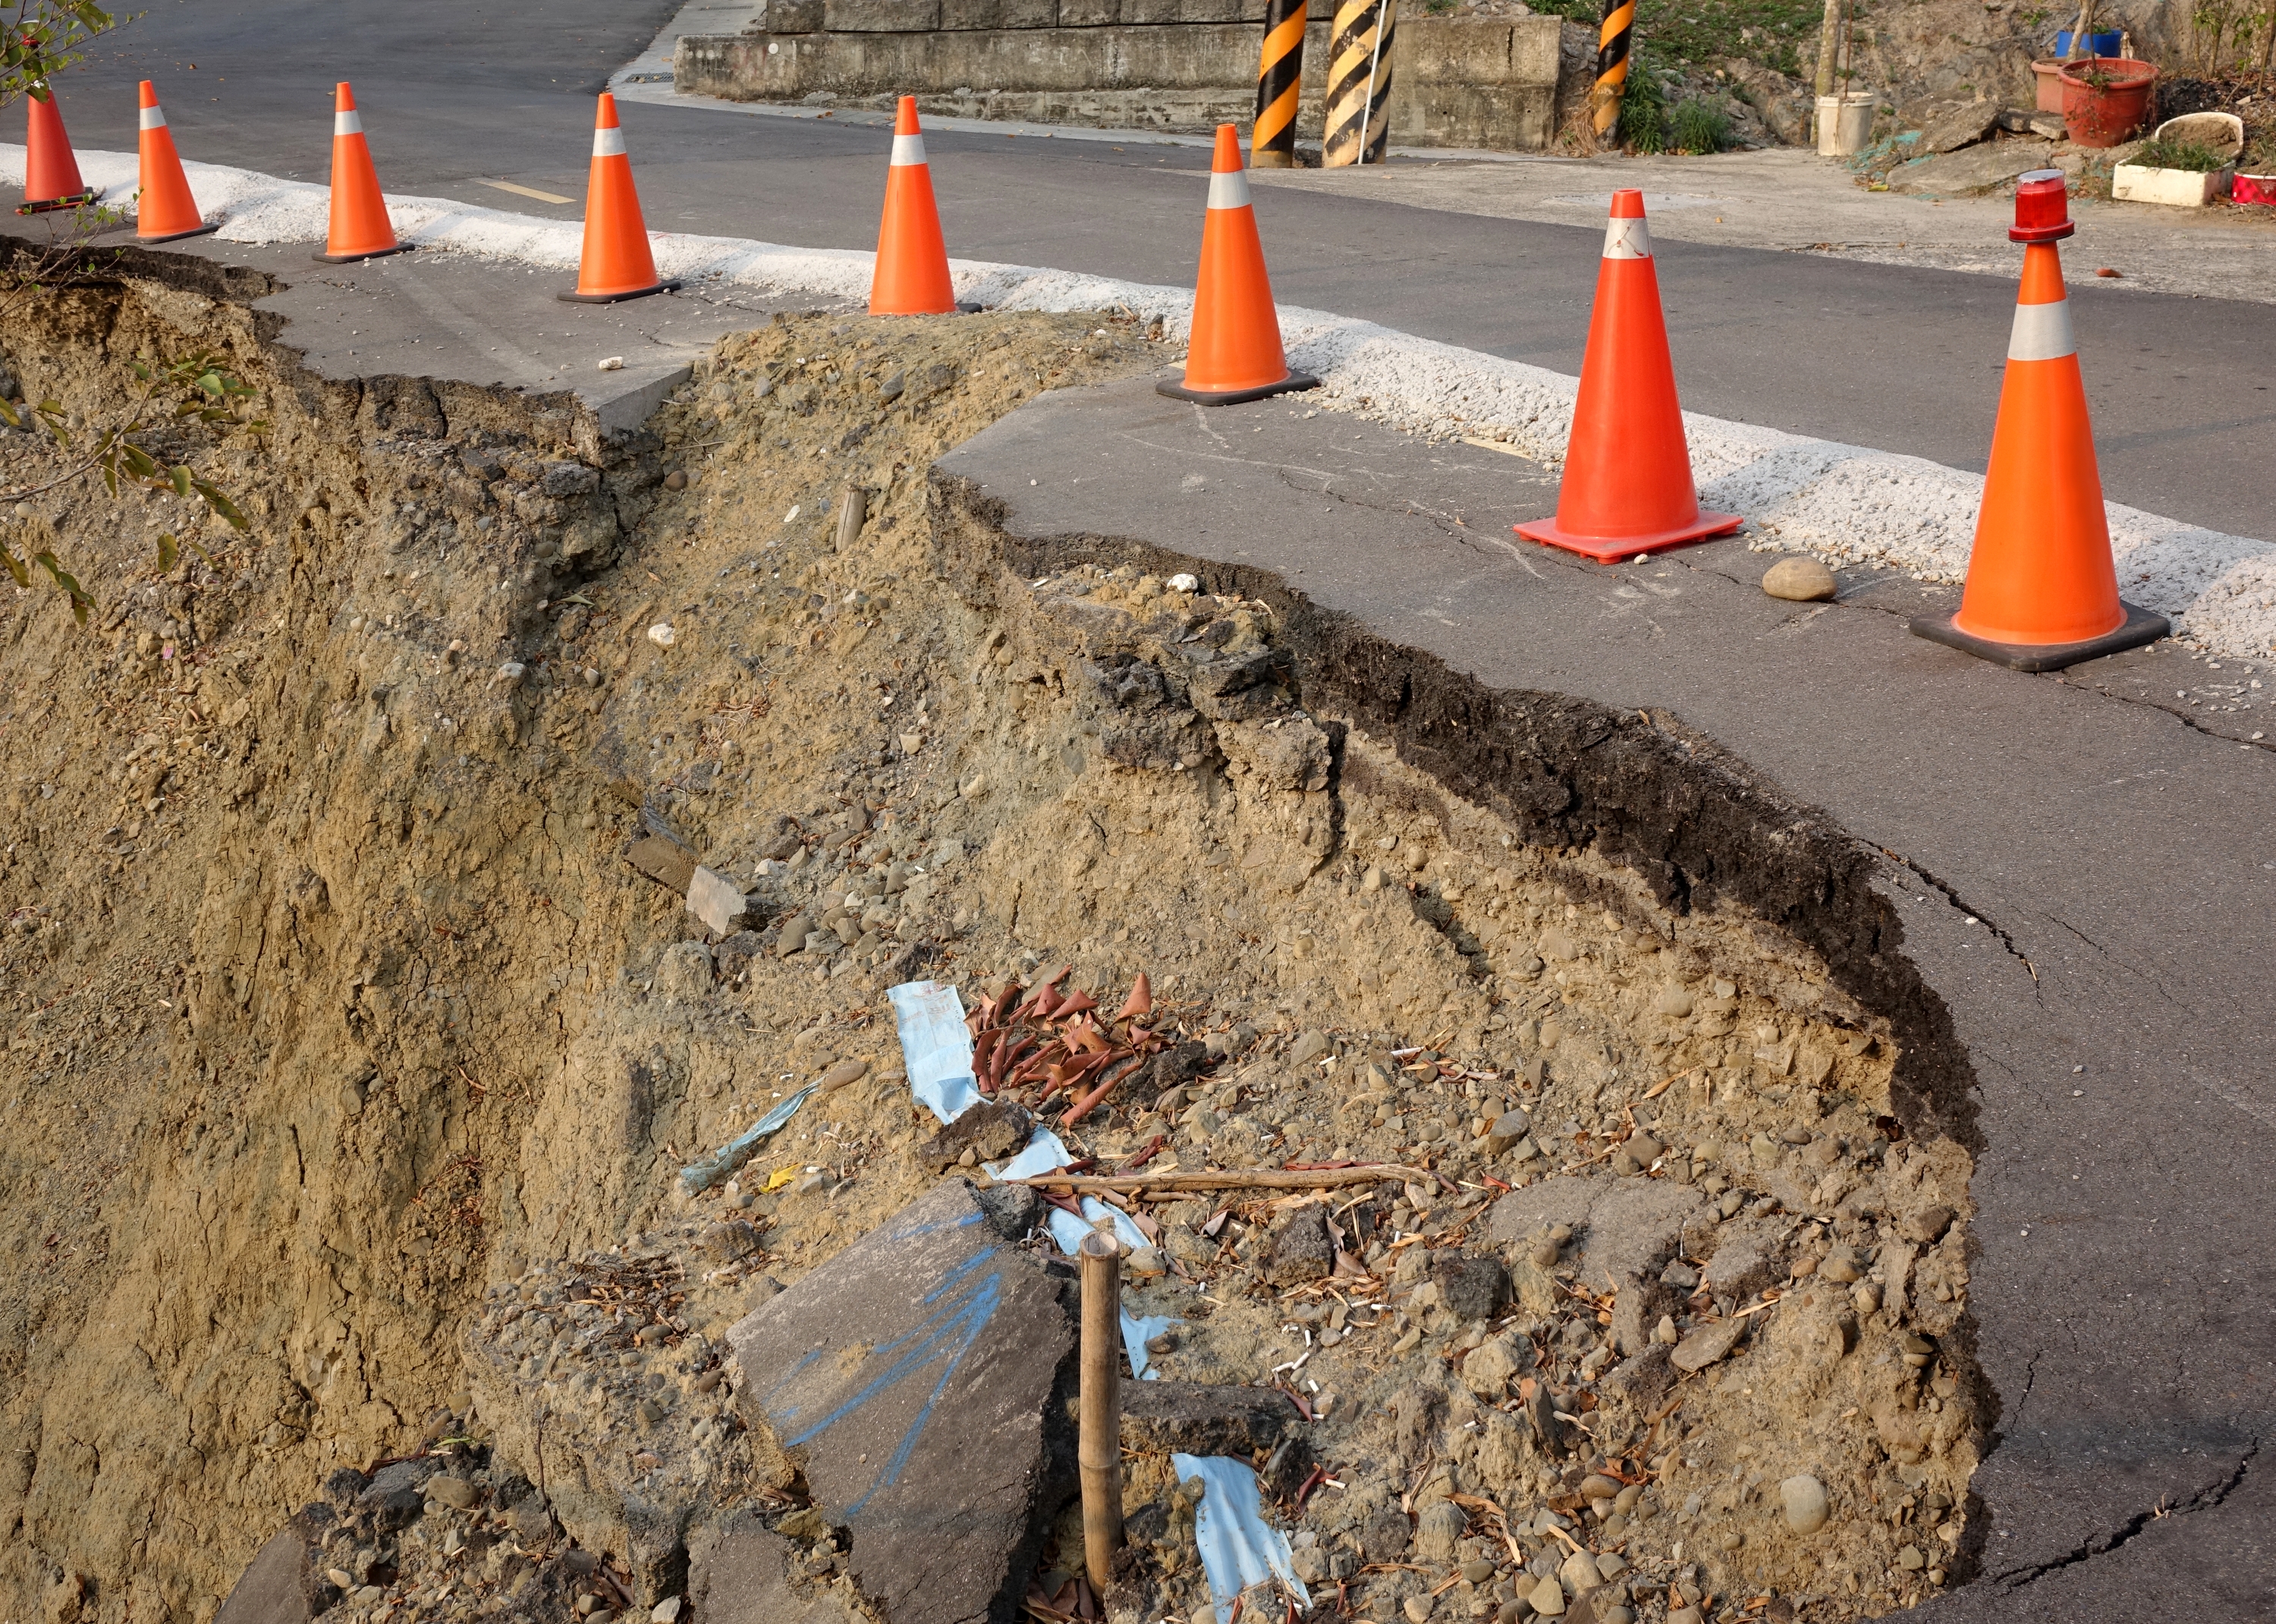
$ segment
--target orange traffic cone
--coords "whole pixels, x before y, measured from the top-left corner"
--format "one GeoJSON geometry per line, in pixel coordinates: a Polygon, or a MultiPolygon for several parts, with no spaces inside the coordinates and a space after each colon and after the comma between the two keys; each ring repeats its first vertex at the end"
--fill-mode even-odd
{"type": "Polygon", "coordinates": [[[325,251],[314,256],[320,262],[339,263],[405,252],[414,246],[400,242],[394,234],[349,82],[340,81],[336,89],[329,228],[325,251]]]}
{"type": "Polygon", "coordinates": [[[2028,172],[2019,179],[2013,239],[2028,244],[1977,525],[1960,610],[1951,617],[1922,617],[1910,623],[1914,633],[2023,672],[2051,671],[2158,640],[2171,632],[2166,617],[2122,603],[2118,593],[2092,434],[2056,242],[2074,233],[2061,171],[2028,172]]]}
{"type": "Polygon", "coordinates": [[[588,194],[577,290],[557,296],[566,302],[610,303],[679,288],[680,281],[658,279],[612,93],[603,92],[599,96],[588,182],[588,194]]]}
{"type": "Polygon", "coordinates": [[[1697,503],[1641,190],[1614,191],[1556,516],[1514,527],[1520,535],[1609,563],[1729,533],[1742,522],[1739,516],[1703,512],[1697,503]]]}
{"type": "Polygon", "coordinates": [[[899,97],[869,310],[874,315],[952,314],[957,307],[914,95],[899,97]]]}
{"type": "Polygon", "coordinates": [[[97,200],[102,191],[85,186],[52,91],[43,81],[32,87],[26,97],[28,108],[25,202],[16,210],[23,215],[73,208],[97,200]]]}
{"type": "Polygon", "coordinates": [[[203,222],[189,187],[152,81],[144,80],[140,85],[140,186],[137,227],[137,240],[149,245],[211,232],[219,226],[203,222]]]}
{"type": "Polygon", "coordinates": [[[1288,368],[1234,125],[1220,123],[1217,133],[1187,360],[1181,383],[1157,382],[1157,392],[1203,405],[1233,404],[1317,387],[1317,378],[1288,368]]]}

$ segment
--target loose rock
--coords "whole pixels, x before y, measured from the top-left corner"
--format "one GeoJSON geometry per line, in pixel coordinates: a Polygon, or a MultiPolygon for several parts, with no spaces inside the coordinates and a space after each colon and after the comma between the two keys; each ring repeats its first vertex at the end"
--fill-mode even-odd
{"type": "Polygon", "coordinates": [[[1804,1535],[1814,1533],[1825,1525],[1829,1514],[1828,1495],[1824,1484],[1812,1476],[1798,1475],[1787,1478],[1780,1484],[1785,1522],[1794,1533],[1804,1535]]]}
{"type": "Polygon", "coordinates": [[[1813,558],[1792,555],[1773,564],[1762,579],[1762,588],[1768,596],[1787,601],[1814,602],[1832,600],[1837,594],[1837,581],[1830,568],[1813,558]]]}

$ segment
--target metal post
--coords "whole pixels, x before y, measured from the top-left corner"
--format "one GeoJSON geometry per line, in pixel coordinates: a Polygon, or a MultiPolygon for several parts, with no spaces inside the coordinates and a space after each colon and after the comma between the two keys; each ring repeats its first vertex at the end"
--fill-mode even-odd
{"type": "Polygon", "coordinates": [[[1119,1368],[1120,1362],[1119,1250],[1112,1238],[1095,1231],[1084,1237],[1079,1253],[1081,1295],[1078,1455],[1087,1572],[1093,1591],[1104,1597],[1113,1554],[1124,1540],[1119,1472],[1119,1368]]]}
{"type": "Polygon", "coordinates": [[[1307,18],[1307,0],[1268,0],[1249,162],[1252,168],[1294,168],[1296,125],[1307,18]]]}

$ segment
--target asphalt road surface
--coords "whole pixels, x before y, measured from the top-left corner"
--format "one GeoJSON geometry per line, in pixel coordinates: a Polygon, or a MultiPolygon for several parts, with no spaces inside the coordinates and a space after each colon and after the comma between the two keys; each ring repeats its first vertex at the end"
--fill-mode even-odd
{"type": "MultiPolygon", "coordinates": [[[[143,18],[105,40],[62,87],[65,119],[80,145],[130,150],[135,142],[135,81],[154,79],[184,155],[309,180],[326,178],[332,82],[353,81],[384,186],[569,220],[580,215],[594,95],[671,17],[671,0],[619,4],[577,0],[508,6],[493,0],[158,0],[143,18]],[[496,186],[499,181],[572,200],[557,205],[496,186]]],[[[1981,470],[1988,450],[2014,292],[1997,278],[1773,252],[1663,242],[1659,268],[1684,401],[1692,409],[1981,470]]],[[[1570,373],[1578,373],[1602,232],[1260,186],[1256,199],[1278,298],[1570,373]]],[[[2251,469],[2276,454],[2276,326],[2265,306],[2114,290],[2089,282],[2072,296],[2109,497],[2151,512],[2252,536],[2276,528],[2251,469]]],[[[1206,153],[1195,148],[940,133],[927,143],[952,254],[1189,285],[1198,253],[1206,153]]],[[[867,247],[873,243],[889,139],[879,128],[626,102],[623,119],[651,226],[819,247],[867,247]]]]}

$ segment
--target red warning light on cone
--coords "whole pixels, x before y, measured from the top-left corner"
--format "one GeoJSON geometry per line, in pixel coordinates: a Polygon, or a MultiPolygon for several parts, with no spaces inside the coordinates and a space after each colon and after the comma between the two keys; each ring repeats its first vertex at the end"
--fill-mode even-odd
{"type": "Polygon", "coordinates": [[[1990,458],[1961,606],[1952,617],[1920,617],[1910,623],[1915,634],[2022,671],[2050,671],[2156,641],[2171,631],[2165,616],[2124,603],[2119,596],[2091,427],[2057,241],[2074,233],[2060,171],[2029,172],[2019,180],[2012,239],[2027,245],[1990,458]]]}

